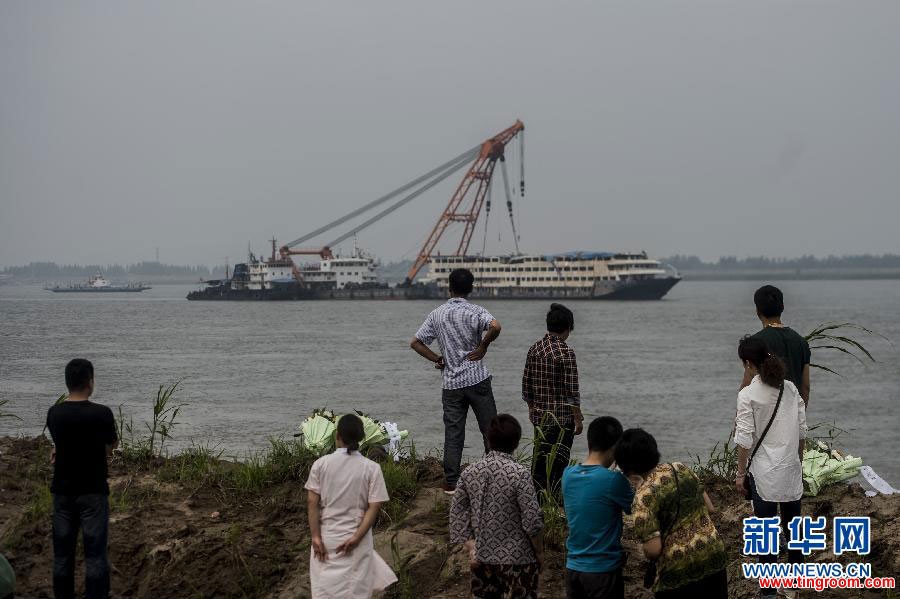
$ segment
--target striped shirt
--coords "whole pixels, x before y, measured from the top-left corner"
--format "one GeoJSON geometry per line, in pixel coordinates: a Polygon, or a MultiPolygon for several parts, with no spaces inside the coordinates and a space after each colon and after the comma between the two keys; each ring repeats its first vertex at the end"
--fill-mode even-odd
{"type": "Polygon", "coordinates": [[[527,355],[522,382],[522,392],[523,400],[528,403],[531,422],[535,425],[548,424],[569,425],[573,420],[572,406],[580,406],[580,398],[577,365],[574,351],[560,338],[548,333],[531,347],[527,355]],[[542,422],[546,414],[546,421],[542,422]]]}
{"type": "Polygon", "coordinates": [[[437,340],[443,353],[445,367],[442,372],[444,389],[457,389],[475,385],[487,379],[491,375],[482,361],[469,361],[465,357],[477,348],[481,342],[483,334],[489,327],[494,318],[485,308],[471,303],[463,298],[452,298],[430,313],[414,336],[426,346],[437,340]]]}

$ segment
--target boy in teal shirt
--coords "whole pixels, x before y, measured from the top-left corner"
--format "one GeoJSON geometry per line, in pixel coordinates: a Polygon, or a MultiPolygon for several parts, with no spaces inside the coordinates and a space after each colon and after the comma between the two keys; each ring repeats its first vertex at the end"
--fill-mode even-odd
{"type": "Polygon", "coordinates": [[[608,469],[613,464],[615,446],[624,431],[617,418],[599,417],[589,425],[587,437],[589,454],[584,463],[568,467],[563,474],[562,485],[564,503],[569,529],[567,544],[566,583],[568,599],[622,599],[624,595],[624,583],[622,573],[625,557],[621,543],[622,527],[622,512],[630,513],[634,492],[628,480],[619,472],[608,469]]]}

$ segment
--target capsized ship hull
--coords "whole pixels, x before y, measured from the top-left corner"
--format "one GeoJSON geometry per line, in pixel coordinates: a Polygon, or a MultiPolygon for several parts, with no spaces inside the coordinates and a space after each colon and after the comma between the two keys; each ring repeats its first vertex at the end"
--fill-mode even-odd
{"type": "MultiPolygon", "coordinates": [[[[233,289],[226,284],[193,291],[186,298],[193,301],[286,301],[309,300],[425,300],[440,300],[447,297],[447,292],[435,285],[416,285],[409,287],[385,287],[330,289],[310,287],[296,283],[278,285],[271,289],[233,289]]],[[[596,285],[590,290],[530,287],[526,288],[511,287],[486,289],[476,286],[470,299],[542,300],[659,300],[679,281],[680,277],[670,277],[637,281],[612,285],[596,285]]]]}

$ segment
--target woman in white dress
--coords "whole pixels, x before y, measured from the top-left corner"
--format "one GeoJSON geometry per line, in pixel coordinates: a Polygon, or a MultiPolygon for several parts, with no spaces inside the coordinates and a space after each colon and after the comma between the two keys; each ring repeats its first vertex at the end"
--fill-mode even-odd
{"type": "Polygon", "coordinates": [[[318,459],[312,466],[305,488],[308,492],[308,514],[312,540],[310,563],[311,592],[314,599],[368,599],[375,590],[382,590],[397,580],[392,570],[375,551],[371,531],[383,502],[389,498],[380,466],[358,453],[359,442],[364,438],[363,422],[356,416],[349,413],[338,420],[335,452],[318,459]]]}

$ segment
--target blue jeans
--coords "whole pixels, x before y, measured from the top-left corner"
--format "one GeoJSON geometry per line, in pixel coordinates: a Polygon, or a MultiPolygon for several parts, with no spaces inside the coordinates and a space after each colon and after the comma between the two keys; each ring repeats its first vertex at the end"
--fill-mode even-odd
{"type": "Polygon", "coordinates": [[[76,495],[53,495],[53,517],[52,521],[54,558],[53,565],[53,581],[54,595],[56,599],[75,599],[74,585],[75,559],[77,538],[80,529],[83,537],[85,568],[85,599],[108,599],[110,583],[110,568],[107,556],[109,517],[108,495],[100,494],[76,495]]]}
{"type": "Polygon", "coordinates": [[[491,420],[497,413],[491,385],[491,379],[488,378],[478,384],[458,389],[442,389],[443,419],[445,430],[444,459],[443,464],[446,484],[454,488],[460,476],[462,455],[465,439],[465,426],[469,407],[471,406],[483,437],[485,453],[488,449],[486,434],[491,420]]]}

